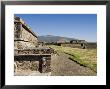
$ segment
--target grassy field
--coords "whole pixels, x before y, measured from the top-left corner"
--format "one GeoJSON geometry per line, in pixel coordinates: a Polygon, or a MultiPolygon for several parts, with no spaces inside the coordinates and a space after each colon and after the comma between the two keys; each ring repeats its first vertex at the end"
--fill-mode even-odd
{"type": "Polygon", "coordinates": [[[61,52],[65,53],[69,55],[69,59],[73,60],[81,65],[82,65],[91,69],[96,72],[97,72],[97,49],[82,49],[76,48],[66,47],[51,45],[48,46],[52,48],[56,50],[55,51],[59,52],[57,53],[61,52]]]}

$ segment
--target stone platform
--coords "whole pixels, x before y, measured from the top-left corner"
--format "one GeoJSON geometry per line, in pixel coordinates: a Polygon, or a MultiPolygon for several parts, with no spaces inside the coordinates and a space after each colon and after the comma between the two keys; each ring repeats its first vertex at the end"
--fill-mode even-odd
{"type": "MultiPolygon", "coordinates": [[[[19,67],[20,68],[22,69],[24,64],[23,62],[25,61],[26,64],[26,60],[28,62],[27,65],[32,65],[31,61],[36,62],[36,68],[33,69],[35,69],[41,73],[47,73],[51,72],[51,66],[50,68],[51,62],[51,54],[55,51],[53,49],[46,47],[48,48],[44,47],[39,47],[41,48],[29,49],[15,49],[14,53],[15,51],[14,57],[15,65],[18,65],[16,66],[18,67],[15,66],[15,71],[17,71],[19,67]],[[30,60],[30,64],[29,62],[30,60]],[[19,63],[20,62],[22,63],[19,63]]],[[[34,65],[35,67],[35,62],[34,65]]],[[[30,69],[30,66],[29,67],[30,69]]]]}

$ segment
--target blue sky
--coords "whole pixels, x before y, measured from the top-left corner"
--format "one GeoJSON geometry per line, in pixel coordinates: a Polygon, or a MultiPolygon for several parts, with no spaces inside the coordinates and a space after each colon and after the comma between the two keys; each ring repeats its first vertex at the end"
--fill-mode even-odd
{"type": "Polygon", "coordinates": [[[24,20],[26,24],[30,26],[31,28],[36,34],[41,36],[42,35],[52,35],[59,36],[68,37],[84,40],[91,42],[96,42],[97,40],[97,15],[95,14],[15,14],[15,16],[18,16],[24,20]]]}

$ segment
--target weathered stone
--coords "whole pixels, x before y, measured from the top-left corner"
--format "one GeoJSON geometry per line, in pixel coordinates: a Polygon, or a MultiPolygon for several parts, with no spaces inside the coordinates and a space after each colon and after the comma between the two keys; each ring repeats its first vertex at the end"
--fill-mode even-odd
{"type": "Polygon", "coordinates": [[[31,69],[29,70],[34,70],[38,71],[39,66],[39,62],[37,61],[26,61],[22,60],[24,61],[15,61],[15,63],[14,67],[15,67],[16,67],[16,68],[13,69],[17,70],[15,69],[17,68],[19,70],[20,69],[24,70],[29,69],[27,70],[31,69]],[[15,66],[18,65],[17,66],[17,67],[15,66]]]}
{"type": "Polygon", "coordinates": [[[54,50],[49,48],[48,49],[44,49],[36,48],[34,49],[16,49],[14,50],[15,54],[15,55],[20,54],[41,54],[39,55],[45,54],[49,54],[54,53],[54,50]]]}
{"type": "Polygon", "coordinates": [[[32,30],[25,24],[23,20],[22,21],[19,17],[15,17],[14,24],[14,47],[19,48],[17,49],[21,49],[31,47],[37,47],[38,45],[38,37],[34,34],[36,33],[32,32],[32,30]]]}
{"type": "Polygon", "coordinates": [[[14,62],[15,60],[14,65],[14,71],[16,72],[17,69],[28,70],[28,69],[33,70],[40,71],[41,73],[50,72],[51,70],[50,66],[51,60],[51,54],[54,53],[54,50],[50,48],[46,47],[42,44],[41,46],[38,46],[38,39],[34,32],[32,32],[32,30],[28,27],[30,26],[27,26],[23,20],[18,17],[15,17],[14,24],[14,62]]]}

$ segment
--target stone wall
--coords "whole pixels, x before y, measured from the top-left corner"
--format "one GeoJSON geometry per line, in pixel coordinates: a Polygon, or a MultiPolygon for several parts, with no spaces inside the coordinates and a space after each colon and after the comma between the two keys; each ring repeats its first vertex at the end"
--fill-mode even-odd
{"type": "Polygon", "coordinates": [[[28,69],[33,71],[34,70],[38,71],[42,73],[51,72],[50,63],[51,65],[51,53],[52,53],[55,51],[47,47],[39,47],[38,44],[39,46],[38,42],[38,38],[34,32],[32,31],[28,25],[26,25],[24,21],[18,17],[15,17],[14,22],[14,72],[15,74],[17,70],[28,70],[28,69]]]}
{"type": "Polygon", "coordinates": [[[14,66],[14,71],[19,70],[27,70],[38,71],[39,67],[39,62],[37,61],[27,61],[21,60],[23,61],[15,61],[15,63],[17,66],[18,67],[14,66]],[[16,68],[17,68],[17,69],[16,70],[16,68]]]}
{"type": "Polygon", "coordinates": [[[35,48],[37,46],[33,45],[33,44],[34,43],[22,41],[15,41],[14,43],[15,49],[22,49],[31,48],[35,48]]]}
{"type": "Polygon", "coordinates": [[[92,48],[96,49],[97,47],[97,43],[87,43],[87,48],[90,49],[94,49],[92,48]]]}
{"type": "Polygon", "coordinates": [[[34,43],[32,44],[37,45],[36,43],[38,43],[38,39],[29,32],[23,28],[22,29],[22,39],[27,42],[34,43]]]}
{"type": "Polygon", "coordinates": [[[86,44],[84,43],[61,43],[56,45],[59,45],[57,46],[69,47],[76,48],[80,48],[85,49],[86,48],[86,44]]]}
{"type": "Polygon", "coordinates": [[[19,49],[20,48],[21,49],[31,47],[37,47],[38,45],[38,39],[36,35],[30,28],[28,25],[26,25],[24,21],[18,17],[15,17],[14,22],[14,47],[19,49]]]}
{"type": "Polygon", "coordinates": [[[82,44],[61,44],[61,46],[67,47],[78,48],[82,48],[81,45],[82,44]]]}
{"type": "Polygon", "coordinates": [[[15,62],[14,60],[14,72],[16,72],[18,70],[29,70],[34,71],[32,70],[37,71],[38,71],[42,73],[51,72],[51,66],[50,68],[51,60],[51,55],[15,55],[14,58],[15,62]]]}
{"type": "Polygon", "coordinates": [[[84,48],[88,49],[92,49],[97,48],[97,43],[87,43],[85,44],[81,43],[75,44],[77,43],[67,43],[69,44],[65,43],[67,44],[62,44],[59,46],[68,47],[77,48],[81,48],[86,49],[84,48]]]}

